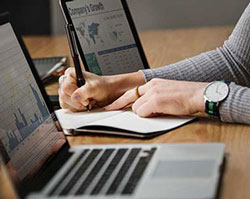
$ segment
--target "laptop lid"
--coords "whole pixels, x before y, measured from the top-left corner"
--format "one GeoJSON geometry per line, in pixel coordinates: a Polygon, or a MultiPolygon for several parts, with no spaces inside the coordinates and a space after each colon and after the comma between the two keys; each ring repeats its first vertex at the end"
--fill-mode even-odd
{"type": "MultiPolygon", "coordinates": [[[[41,168],[44,168],[45,163],[47,164],[52,155],[59,151],[67,143],[63,134],[60,130],[60,125],[56,126],[56,118],[53,113],[53,109],[50,105],[49,101],[44,89],[25,46],[22,40],[15,31],[9,15],[6,13],[0,15],[0,86],[0,152],[10,177],[18,193],[21,193],[24,186],[31,187],[31,183],[27,183],[36,175],[41,172],[41,168]]],[[[26,192],[32,191],[28,188],[26,192]]]]}

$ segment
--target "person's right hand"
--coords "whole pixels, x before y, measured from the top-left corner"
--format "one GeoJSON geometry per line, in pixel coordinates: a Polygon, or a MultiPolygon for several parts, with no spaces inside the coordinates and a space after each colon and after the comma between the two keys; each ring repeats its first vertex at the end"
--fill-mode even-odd
{"type": "Polygon", "coordinates": [[[111,82],[109,82],[109,79],[104,76],[98,76],[92,73],[86,72],[82,72],[86,82],[84,86],[78,88],[76,84],[76,76],[74,68],[70,68],[66,70],[65,74],[59,78],[60,89],[59,90],[59,96],[60,106],[64,109],[68,109],[72,111],[81,111],[86,110],[86,106],[89,105],[91,109],[95,105],[100,106],[104,106],[109,103],[113,99],[114,101],[114,95],[112,98],[111,95],[112,91],[110,89],[111,82]]]}
{"type": "Polygon", "coordinates": [[[86,110],[86,106],[89,105],[91,109],[94,106],[103,107],[111,103],[125,92],[130,89],[138,85],[145,83],[142,72],[138,72],[127,74],[118,75],[110,76],[99,76],[89,72],[82,72],[85,79],[85,85],[79,88],[77,87],[76,82],[76,76],[74,68],[70,68],[66,70],[65,74],[59,78],[59,86],[60,84],[59,93],[59,99],[61,108],[70,110],[74,112],[78,111],[82,111],[86,110]]]}

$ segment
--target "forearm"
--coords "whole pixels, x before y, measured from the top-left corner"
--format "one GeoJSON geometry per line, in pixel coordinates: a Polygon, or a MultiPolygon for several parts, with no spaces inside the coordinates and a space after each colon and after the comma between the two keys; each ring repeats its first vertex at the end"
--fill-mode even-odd
{"type": "Polygon", "coordinates": [[[230,87],[230,90],[229,95],[225,101],[221,103],[220,108],[219,106],[220,117],[222,121],[226,122],[237,123],[241,123],[250,124],[250,88],[240,86],[235,84],[236,83],[231,83],[229,87],[230,87]]]}
{"type": "Polygon", "coordinates": [[[189,58],[179,62],[155,69],[143,70],[144,76],[146,81],[149,81],[154,78],[159,78],[177,80],[193,81],[202,82],[210,82],[216,80],[227,79],[233,81],[235,81],[234,75],[232,73],[228,68],[227,64],[228,64],[219,49],[215,49],[217,50],[210,51],[191,58],[189,58]]]}
{"type": "Polygon", "coordinates": [[[179,80],[196,81],[207,82],[224,79],[235,82],[240,85],[242,85],[250,87],[250,20],[250,4],[241,17],[229,39],[225,42],[223,46],[215,50],[200,54],[200,55],[163,67],[155,69],[149,70],[143,70],[146,81],[150,81],[152,79],[157,77],[159,78],[179,80]]]}
{"type": "Polygon", "coordinates": [[[123,74],[111,76],[106,76],[108,82],[109,80],[110,82],[110,86],[111,86],[113,91],[116,92],[117,92],[117,97],[121,96],[122,94],[128,90],[135,88],[137,86],[139,86],[145,84],[145,80],[142,72],[138,71],[133,73],[123,74]]]}

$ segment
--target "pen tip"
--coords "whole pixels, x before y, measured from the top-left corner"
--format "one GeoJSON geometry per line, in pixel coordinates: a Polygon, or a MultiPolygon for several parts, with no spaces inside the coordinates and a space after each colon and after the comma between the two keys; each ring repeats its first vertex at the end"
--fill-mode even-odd
{"type": "Polygon", "coordinates": [[[89,105],[86,106],[87,112],[91,112],[89,111],[91,110],[89,105]]]}

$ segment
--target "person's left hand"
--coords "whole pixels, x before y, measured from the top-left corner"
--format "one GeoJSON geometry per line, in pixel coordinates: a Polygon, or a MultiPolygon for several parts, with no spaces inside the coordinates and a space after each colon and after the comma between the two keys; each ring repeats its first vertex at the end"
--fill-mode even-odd
{"type": "Polygon", "coordinates": [[[142,117],[148,117],[157,114],[184,115],[188,115],[193,114],[199,112],[204,112],[205,108],[203,94],[204,87],[209,83],[180,81],[159,79],[153,79],[144,85],[139,87],[138,89],[140,96],[137,100],[136,93],[136,89],[129,90],[111,104],[105,107],[107,111],[108,110],[115,110],[123,108],[132,103],[133,103],[132,110],[138,115],[142,117]]]}

